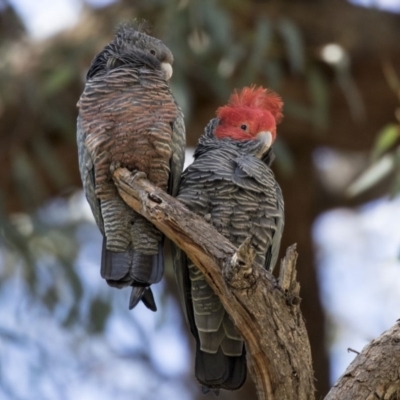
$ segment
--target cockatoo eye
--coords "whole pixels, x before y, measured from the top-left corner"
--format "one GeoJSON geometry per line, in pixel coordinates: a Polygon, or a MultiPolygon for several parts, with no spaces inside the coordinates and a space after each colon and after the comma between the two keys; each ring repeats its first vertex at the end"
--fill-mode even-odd
{"type": "Polygon", "coordinates": [[[151,48],[150,53],[155,56],[156,55],[156,51],[152,49],[151,48]]]}
{"type": "Polygon", "coordinates": [[[240,126],[240,130],[241,129],[245,131],[247,130],[247,125],[245,124],[243,124],[240,126]]]}

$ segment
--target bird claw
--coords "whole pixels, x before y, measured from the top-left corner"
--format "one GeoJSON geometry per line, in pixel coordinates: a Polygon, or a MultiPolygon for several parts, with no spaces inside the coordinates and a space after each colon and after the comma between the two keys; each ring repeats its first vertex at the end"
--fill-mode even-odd
{"type": "Polygon", "coordinates": [[[112,175],[113,175],[116,170],[121,167],[121,163],[116,161],[114,161],[110,163],[110,171],[112,175]]]}
{"type": "Polygon", "coordinates": [[[147,177],[146,173],[138,170],[132,170],[131,173],[135,180],[136,179],[147,179],[147,177]]]}

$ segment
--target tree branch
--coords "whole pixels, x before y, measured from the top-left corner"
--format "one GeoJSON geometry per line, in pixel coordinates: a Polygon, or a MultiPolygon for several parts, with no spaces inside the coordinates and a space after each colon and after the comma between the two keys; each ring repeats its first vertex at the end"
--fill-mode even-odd
{"type": "Polygon", "coordinates": [[[295,280],[296,276],[295,267],[297,256],[294,245],[288,248],[286,256],[282,262],[279,283],[267,270],[253,266],[254,252],[248,239],[237,249],[202,218],[187,210],[181,203],[147,181],[143,173],[131,174],[127,169],[116,169],[113,175],[115,183],[121,196],[130,207],[144,216],[173,241],[185,252],[205,276],[208,283],[217,294],[245,341],[246,345],[249,370],[256,384],[259,399],[314,399],[312,362],[308,337],[299,306],[299,285],[295,280]]]}
{"type": "Polygon", "coordinates": [[[326,396],[325,400],[352,400],[356,399],[377,400],[391,400],[400,399],[400,325],[399,320],[394,326],[366,346],[363,350],[353,361],[344,373],[326,396]]]}
{"type": "MultiPolygon", "coordinates": [[[[120,168],[114,171],[113,177],[120,195],[129,206],[147,218],[186,253],[206,277],[207,282],[218,295],[246,343],[249,370],[255,382],[259,399],[314,400],[313,373],[308,337],[300,310],[299,284],[296,280],[296,266],[297,254],[294,245],[288,248],[285,257],[281,263],[278,281],[266,270],[253,265],[254,251],[248,239],[237,249],[202,218],[187,210],[181,203],[147,181],[145,174],[139,172],[131,174],[128,170],[120,168]]],[[[395,326],[367,345],[351,364],[324,400],[392,400],[400,398],[400,321],[395,326]]]]}

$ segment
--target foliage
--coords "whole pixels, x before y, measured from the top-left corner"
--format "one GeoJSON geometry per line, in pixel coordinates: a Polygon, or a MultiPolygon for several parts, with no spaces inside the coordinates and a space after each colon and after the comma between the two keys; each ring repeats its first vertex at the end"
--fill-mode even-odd
{"type": "MultiPolygon", "coordinates": [[[[371,152],[371,164],[350,186],[347,190],[348,196],[356,196],[366,191],[383,180],[387,175],[392,175],[392,186],[390,192],[391,196],[397,195],[400,191],[400,124],[400,107],[396,109],[394,114],[397,122],[390,123],[383,127],[378,133],[371,152]]],[[[388,85],[400,102],[400,81],[391,63],[383,63],[383,69],[388,85]]]]}

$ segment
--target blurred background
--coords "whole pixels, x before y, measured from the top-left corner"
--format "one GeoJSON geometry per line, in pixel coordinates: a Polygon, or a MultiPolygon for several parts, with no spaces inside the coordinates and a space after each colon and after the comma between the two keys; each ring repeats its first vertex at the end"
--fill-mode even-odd
{"type": "MultiPolygon", "coordinates": [[[[145,18],[153,25],[152,34],[166,42],[175,56],[172,89],[186,116],[188,147],[193,148],[218,106],[225,103],[232,89],[255,83],[274,89],[285,99],[284,120],[278,129],[274,170],[282,187],[286,205],[286,223],[281,253],[295,241],[299,247],[298,274],[301,284],[302,309],[310,336],[319,399],[324,395],[354,357],[348,348],[360,351],[365,344],[395,323],[400,305],[399,220],[400,158],[399,135],[400,63],[400,0],[288,0],[274,1],[244,0],[39,0],[0,0],[0,399],[36,400],[125,399],[204,399],[193,377],[193,342],[183,322],[170,265],[163,281],[154,288],[159,311],[152,313],[140,305],[132,313],[127,310],[129,290],[116,291],[99,278],[100,236],[80,188],[75,140],[76,106],[91,59],[111,38],[117,23],[134,18],[145,18]]],[[[254,386],[249,378],[241,392],[221,393],[220,399],[255,399],[254,386]]]]}

